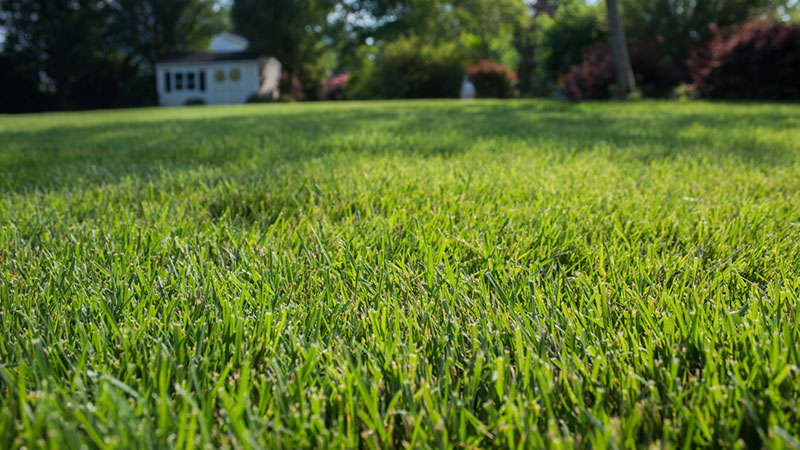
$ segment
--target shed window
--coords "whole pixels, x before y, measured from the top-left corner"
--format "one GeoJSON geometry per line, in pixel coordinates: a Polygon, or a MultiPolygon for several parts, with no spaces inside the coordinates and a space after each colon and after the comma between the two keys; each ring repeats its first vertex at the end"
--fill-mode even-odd
{"type": "Polygon", "coordinates": [[[168,70],[167,72],[166,70],[164,79],[165,83],[165,92],[170,92],[171,90],[171,74],[168,70]]]}
{"type": "Polygon", "coordinates": [[[199,87],[200,91],[206,91],[206,86],[205,71],[200,71],[199,74],[199,87]]]}
{"type": "Polygon", "coordinates": [[[175,89],[179,91],[184,89],[183,88],[183,74],[178,72],[175,76],[175,89]]]}
{"type": "Polygon", "coordinates": [[[239,81],[241,78],[241,72],[239,68],[235,68],[231,69],[229,77],[231,81],[239,81]]]}
{"type": "Polygon", "coordinates": [[[190,90],[194,90],[195,88],[195,74],[194,72],[191,72],[187,73],[187,89],[190,90]]]}

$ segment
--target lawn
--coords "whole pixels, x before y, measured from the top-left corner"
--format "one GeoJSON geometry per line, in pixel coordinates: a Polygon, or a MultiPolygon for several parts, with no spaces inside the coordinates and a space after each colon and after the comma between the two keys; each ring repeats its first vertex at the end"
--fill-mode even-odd
{"type": "Polygon", "coordinates": [[[418,101],[375,103],[285,104],[0,116],[0,447],[197,448],[351,448],[720,447],[800,447],[800,105],[648,102],[579,104],[551,101],[418,101]]]}

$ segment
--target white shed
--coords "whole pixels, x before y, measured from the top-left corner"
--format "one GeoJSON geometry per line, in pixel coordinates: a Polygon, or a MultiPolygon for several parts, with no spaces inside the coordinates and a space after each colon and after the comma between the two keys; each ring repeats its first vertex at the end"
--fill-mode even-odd
{"type": "Polygon", "coordinates": [[[231,33],[223,33],[212,40],[210,52],[185,53],[167,57],[156,64],[156,82],[159,104],[165,106],[178,106],[193,102],[201,102],[207,104],[242,104],[252,95],[262,90],[262,73],[267,59],[256,54],[243,51],[249,45],[246,39],[231,33]]]}
{"type": "Polygon", "coordinates": [[[248,40],[241,36],[228,32],[220,34],[213,38],[210,44],[210,50],[213,52],[238,52],[245,51],[249,44],[248,40]]]}

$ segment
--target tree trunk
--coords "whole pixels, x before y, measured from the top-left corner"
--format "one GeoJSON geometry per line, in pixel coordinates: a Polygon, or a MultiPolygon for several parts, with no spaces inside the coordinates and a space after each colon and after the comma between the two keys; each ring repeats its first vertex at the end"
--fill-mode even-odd
{"type": "Polygon", "coordinates": [[[616,99],[624,99],[635,90],[635,81],[626,42],[624,29],[619,8],[618,0],[606,0],[610,40],[611,49],[615,70],[616,94],[616,99]]]}

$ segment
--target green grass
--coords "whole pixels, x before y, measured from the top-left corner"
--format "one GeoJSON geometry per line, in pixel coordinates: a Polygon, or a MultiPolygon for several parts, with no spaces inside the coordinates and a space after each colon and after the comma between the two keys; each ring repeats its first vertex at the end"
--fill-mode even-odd
{"type": "Polygon", "coordinates": [[[303,104],[97,112],[0,118],[0,447],[197,448],[208,447],[341,448],[724,447],[800,447],[800,105],[785,104],[489,102],[421,101],[353,104],[303,104]]]}

